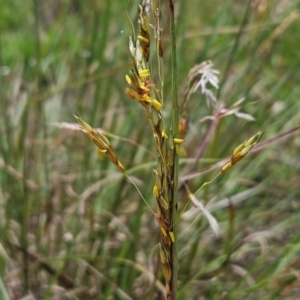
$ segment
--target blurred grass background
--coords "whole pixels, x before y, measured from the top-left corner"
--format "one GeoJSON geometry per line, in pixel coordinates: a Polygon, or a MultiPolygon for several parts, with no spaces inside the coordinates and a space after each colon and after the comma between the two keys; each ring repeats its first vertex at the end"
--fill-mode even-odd
{"type": "MultiPolygon", "coordinates": [[[[0,0],[0,276],[0,299],[164,299],[164,285],[158,255],[158,224],[133,187],[108,160],[97,160],[96,149],[79,131],[68,129],[77,113],[94,127],[102,129],[113,135],[110,139],[120,159],[154,210],[155,203],[152,193],[152,169],[155,164],[155,155],[150,128],[143,109],[125,95],[125,75],[131,63],[127,45],[132,29],[125,10],[136,27],[138,1],[54,0],[50,1],[26,0],[0,0]]],[[[221,227],[220,237],[216,237],[198,210],[190,204],[180,223],[179,250],[179,299],[300,299],[300,186],[299,133],[285,139],[279,139],[257,153],[252,154],[197,195],[205,204],[209,204],[221,227]]],[[[297,0],[209,1],[176,1],[177,18],[178,68],[179,86],[183,89],[187,74],[194,65],[210,58],[220,72],[221,86],[217,95],[228,107],[241,98],[246,97],[242,111],[255,116],[255,122],[248,122],[233,115],[222,119],[203,158],[197,167],[198,176],[189,182],[194,191],[218,170],[203,175],[200,171],[231,155],[234,148],[258,131],[266,131],[265,141],[300,125],[299,49],[300,5],[297,0]]],[[[182,159],[180,176],[185,176],[209,127],[209,121],[200,124],[200,119],[212,113],[199,91],[193,95],[188,108],[191,127],[185,142],[189,157],[182,159]]],[[[171,83],[169,63],[170,47],[167,4],[162,1],[165,68],[165,102],[171,102],[171,83]]]]}

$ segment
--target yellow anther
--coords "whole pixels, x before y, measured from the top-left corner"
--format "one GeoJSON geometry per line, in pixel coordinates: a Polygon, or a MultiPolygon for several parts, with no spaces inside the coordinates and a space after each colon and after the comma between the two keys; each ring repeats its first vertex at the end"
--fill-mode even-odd
{"type": "Polygon", "coordinates": [[[166,140],[168,137],[165,131],[163,130],[161,133],[163,138],[164,137],[166,140]]]}
{"type": "Polygon", "coordinates": [[[147,102],[148,103],[152,103],[153,101],[153,100],[150,96],[146,95],[144,95],[141,97],[141,101],[147,102]]]}
{"type": "Polygon", "coordinates": [[[153,194],[155,198],[158,198],[159,194],[159,193],[158,189],[156,185],[154,185],[153,190],[153,194]]]}
{"type": "Polygon", "coordinates": [[[173,243],[175,242],[175,237],[174,232],[170,231],[169,234],[170,237],[173,243]]]}
{"type": "Polygon", "coordinates": [[[97,154],[99,159],[102,160],[103,158],[103,154],[107,152],[107,150],[105,149],[99,149],[98,147],[98,151],[97,154]]]}
{"type": "Polygon", "coordinates": [[[142,77],[146,77],[150,75],[149,69],[145,69],[140,71],[139,72],[139,76],[142,77]]]}
{"type": "Polygon", "coordinates": [[[173,139],[175,144],[182,144],[184,141],[184,139],[176,138],[173,139]]]}
{"type": "Polygon", "coordinates": [[[166,237],[167,235],[166,230],[162,227],[160,227],[161,233],[164,234],[162,235],[166,237]]]}
{"type": "Polygon", "coordinates": [[[131,85],[132,83],[132,81],[129,75],[126,74],[125,78],[128,84],[131,85]]]}
{"type": "Polygon", "coordinates": [[[149,43],[149,40],[146,38],[140,35],[138,35],[137,38],[141,41],[147,43],[149,43]]]}
{"type": "Polygon", "coordinates": [[[158,101],[155,99],[153,99],[152,102],[152,104],[157,111],[161,110],[162,106],[162,104],[158,101]]]}

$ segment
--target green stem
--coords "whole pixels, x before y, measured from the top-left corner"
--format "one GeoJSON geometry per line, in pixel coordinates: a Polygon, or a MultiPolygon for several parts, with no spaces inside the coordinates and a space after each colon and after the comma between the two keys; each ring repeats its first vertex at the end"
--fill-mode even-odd
{"type": "Polygon", "coordinates": [[[10,300],[9,296],[6,290],[3,282],[1,276],[0,277],[0,295],[1,299],[6,300],[10,300]]]}
{"type": "MultiPolygon", "coordinates": [[[[179,137],[178,127],[179,127],[178,96],[177,71],[176,48],[176,35],[175,31],[174,8],[174,4],[173,0],[169,0],[169,4],[171,16],[170,20],[171,34],[171,54],[172,92],[173,103],[172,116],[172,125],[173,137],[179,137]]],[[[178,213],[178,156],[176,152],[176,147],[175,145],[174,154],[174,163],[173,192],[172,215],[173,233],[174,231],[175,240],[172,246],[172,257],[171,255],[172,263],[172,300],[176,299],[177,286],[178,264],[177,250],[178,244],[178,225],[176,221],[178,213]]]]}

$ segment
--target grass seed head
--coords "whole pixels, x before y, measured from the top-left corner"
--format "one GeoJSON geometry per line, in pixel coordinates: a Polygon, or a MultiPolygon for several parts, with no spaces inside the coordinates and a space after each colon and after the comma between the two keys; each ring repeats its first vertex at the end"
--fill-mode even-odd
{"type": "Polygon", "coordinates": [[[229,162],[226,163],[222,168],[220,172],[223,173],[227,172],[230,169],[237,163],[246,156],[249,152],[260,140],[264,134],[264,132],[261,132],[261,131],[256,134],[234,149],[233,154],[229,162]]]}
{"type": "Polygon", "coordinates": [[[103,135],[98,132],[92,128],[89,124],[84,121],[79,117],[75,116],[78,122],[82,127],[82,131],[92,140],[97,147],[98,148],[97,153],[99,159],[103,159],[104,154],[111,160],[122,173],[125,173],[125,169],[119,160],[115,151],[110,144],[109,140],[103,135]]]}

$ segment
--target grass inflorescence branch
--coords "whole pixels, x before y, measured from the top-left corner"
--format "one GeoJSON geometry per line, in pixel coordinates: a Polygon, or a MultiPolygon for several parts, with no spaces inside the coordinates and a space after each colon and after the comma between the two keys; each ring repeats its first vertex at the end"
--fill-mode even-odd
{"type": "MultiPolygon", "coordinates": [[[[160,15],[160,7],[151,8],[150,1],[144,1],[139,8],[139,34],[135,40],[130,36],[129,43],[129,48],[133,63],[133,67],[125,78],[129,86],[125,92],[133,99],[140,103],[145,108],[148,119],[151,125],[157,156],[157,167],[153,171],[154,186],[153,187],[153,194],[157,202],[157,212],[156,216],[160,229],[161,236],[160,249],[160,257],[164,276],[166,283],[166,293],[167,299],[175,299],[177,273],[176,234],[174,230],[173,222],[177,216],[178,161],[175,147],[183,141],[178,136],[178,107],[176,73],[176,68],[175,43],[172,42],[173,56],[172,66],[173,92],[172,125],[170,131],[166,132],[165,124],[162,111],[164,102],[162,89],[163,85],[162,63],[163,51],[161,37],[161,31],[159,19],[160,15]],[[158,61],[160,84],[161,90],[158,89],[154,81],[148,65],[150,54],[150,34],[149,32],[151,27],[154,29],[158,61]],[[149,21],[150,12],[153,13],[154,24],[150,26],[149,21]]],[[[174,12],[172,9],[172,23],[171,27],[174,35],[174,12]]]]}

